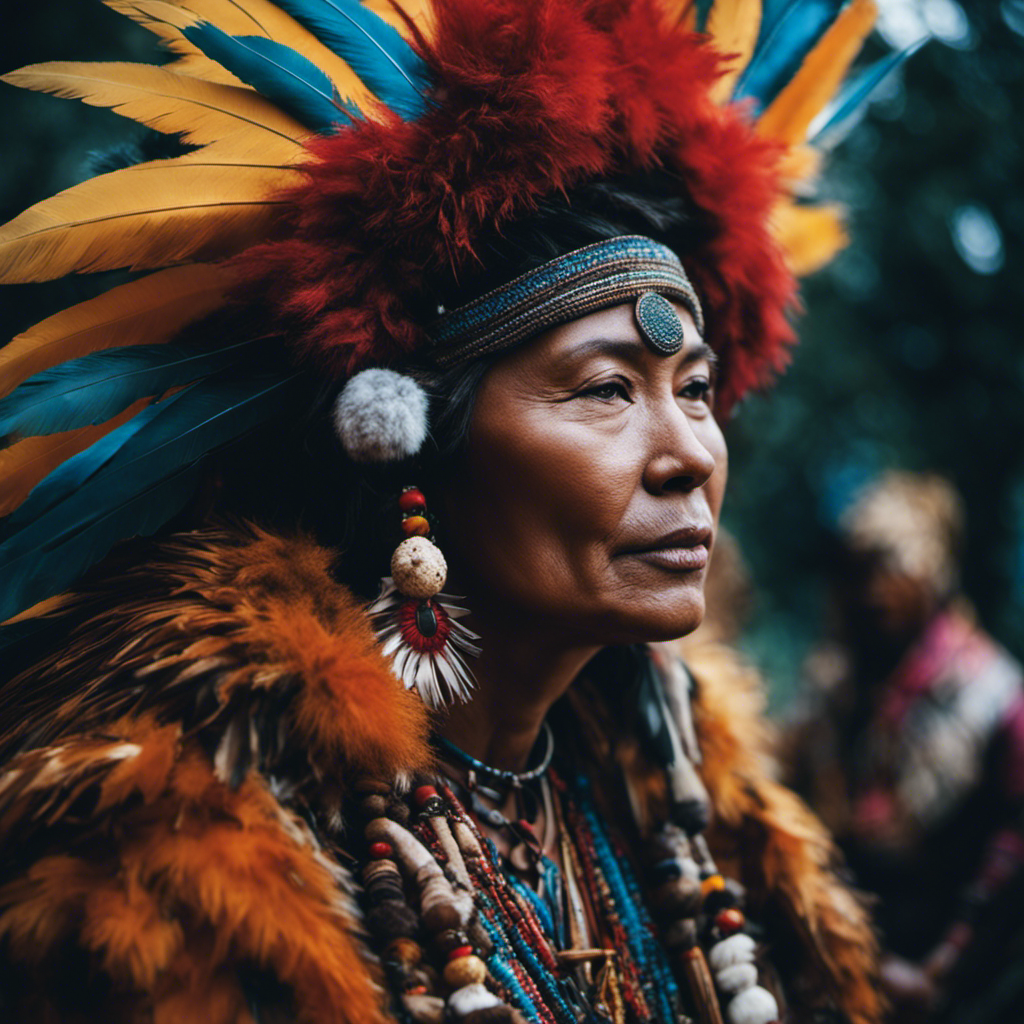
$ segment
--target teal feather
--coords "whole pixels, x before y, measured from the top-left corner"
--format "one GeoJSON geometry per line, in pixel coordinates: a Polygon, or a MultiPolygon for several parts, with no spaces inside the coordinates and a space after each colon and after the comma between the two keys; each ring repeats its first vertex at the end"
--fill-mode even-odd
{"type": "Polygon", "coordinates": [[[206,352],[173,344],[131,346],[105,350],[72,360],[33,376],[0,401],[0,436],[41,436],[103,423],[117,415],[139,399],[162,394],[171,388],[189,383],[235,364],[247,365],[244,352],[255,348],[255,342],[247,341],[206,352]]]}
{"type": "Polygon", "coordinates": [[[342,99],[328,76],[305,57],[289,47],[276,41],[257,36],[232,36],[205,21],[182,30],[185,37],[205,54],[312,130],[321,133],[331,132],[358,115],[358,109],[342,99]]]}
{"type": "Polygon", "coordinates": [[[697,0],[696,5],[695,27],[697,32],[704,33],[707,29],[707,23],[712,9],[714,5],[714,0],[697,0]]]}
{"type": "Polygon", "coordinates": [[[284,417],[297,422],[305,406],[306,389],[297,373],[283,379],[263,377],[226,381],[204,380],[151,407],[50,474],[32,492],[22,507],[5,522],[0,545],[0,622],[67,587],[108,553],[115,543],[130,536],[151,534],[175,515],[190,499],[207,455],[268,422],[284,417]]]}
{"type": "Polygon", "coordinates": [[[834,98],[810,125],[808,141],[820,147],[835,145],[846,133],[864,107],[873,91],[923,44],[923,40],[903,50],[891,54],[875,62],[848,81],[834,98]]]}
{"type": "Polygon", "coordinates": [[[753,99],[758,109],[768,105],[799,68],[804,59],[834,20],[843,5],[842,0],[765,0],[762,12],[762,21],[756,46],[750,61],[738,79],[733,94],[733,100],[753,99]]]}
{"type": "Polygon", "coordinates": [[[430,82],[426,64],[394,28],[356,0],[275,0],[276,4],[311,31],[323,43],[348,63],[370,90],[393,111],[406,119],[414,119],[425,113],[430,82]]]}

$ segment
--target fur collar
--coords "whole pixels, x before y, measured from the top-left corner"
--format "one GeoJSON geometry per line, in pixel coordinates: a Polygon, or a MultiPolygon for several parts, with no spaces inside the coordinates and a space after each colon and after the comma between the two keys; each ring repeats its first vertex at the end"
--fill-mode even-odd
{"type": "MultiPolygon", "coordinates": [[[[248,527],[195,532],[160,545],[154,558],[38,608],[41,623],[60,615],[76,622],[68,640],[6,686],[0,700],[0,988],[9,972],[16,1006],[24,1013],[59,1016],[70,948],[85,978],[70,998],[97,1001],[114,1021],[113,1003],[170,1020],[234,1021],[246,1006],[287,1011],[300,1021],[372,1024],[385,1019],[375,960],[364,946],[343,847],[341,807],[348,787],[361,777],[410,777],[431,767],[428,712],[393,676],[377,649],[361,607],[331,576],[331,554],[306,538],[287,539],[248,527]]],[[[700,686],[695,712],[704,754],[703,775],[715,809],[714,845],[763,907],[788,919],[796,975],[816,977],[855,1024],[876,1022],[880,1008],[871,984],[874,944],[863,910],[832,872],[834,853],[826,834],[798,800],[771,779],[757,683],[727,653],[702,651],[690,659],[700,686]]]]}

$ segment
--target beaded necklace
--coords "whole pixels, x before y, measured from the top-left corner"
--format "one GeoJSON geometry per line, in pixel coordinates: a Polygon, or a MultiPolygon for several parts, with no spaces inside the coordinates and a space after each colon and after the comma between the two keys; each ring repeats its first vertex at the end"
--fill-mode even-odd
{"type": "Polygon", "coordinates": [[[522,1024],[524,1019],[549,1024],[690,1024],[723,1024],[722,1005],[729,1024],[771,1024],[780,1016],[774,998],[757,984],[754,941],[745,931],[741,889],[720,876],[703,839],[668,823],[651,840],[645,853],[652,918],[626,849],[607,826],[594,801],[590,780],[577,770],[564,776],[548,765],[532,779],[550,787],[552,814],[556,817],[561,867],[541,850],[536,866],[554,900],[545,900],[513,872],[446,780],[425,780],[404,796],[390,784],[366,779],[356,786],[365,816],[366,862],[363,868],[368,928],[382,955],[383,968],[401,1015],[417,1024],[438,1024],[450,1020],[471,1024],[522,1024]]]}

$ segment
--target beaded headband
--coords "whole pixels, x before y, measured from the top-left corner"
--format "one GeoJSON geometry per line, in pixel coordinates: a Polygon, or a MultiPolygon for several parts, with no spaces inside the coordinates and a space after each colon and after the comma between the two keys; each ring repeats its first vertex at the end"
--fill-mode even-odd
{"type": "MultiPolygon", "coordinates": [[[[437,365],[446,366],[513,346],[545,330],[601,310],[654,293],[667,305],[666,299],[679,300],[690,312],[700,333],[705,331],[700,301],[676,254],[666,246],[644,236],[621,236],[595,243],[556,258],[465,305],[443,314],[426,329],[431,345],[431,358],[437,365]]],[[[645,336],[657,349],[669,351],[652,338],[645,323],[654,324],[654,318],[641,316],[638,303],[638,322],[645,336]]]]}

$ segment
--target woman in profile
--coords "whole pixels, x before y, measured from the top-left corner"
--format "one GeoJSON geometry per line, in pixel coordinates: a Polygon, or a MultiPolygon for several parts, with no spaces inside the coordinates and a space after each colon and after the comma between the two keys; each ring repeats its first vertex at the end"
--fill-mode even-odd
{"type": "Polygon", "coordinates": [[[697,628],[727,475],[721,424],[738,398],[783,363],[794,291],[791,271],[826,259],[838,235],[831,213],[795,203],[788,190],[811,165],[801,143],[872,21],[867,2],[789,32],[770,12],[635,0],[450,0],[407,10],[324,0],[125,4],[180,56],[170,67],[38,65],[9,81],[112,107],[184,142],[181,155],[115,170],[24,213],[0,233],[0,273],[28,281],[80,270],[161,268],[31,328],[1,351],[3,462],[0,582],[5,664],[0,789],[0,1005],[7,1020],[616,1022],[877,1021],[872,937],[859,904],[833,873],[831,843],[799,802],[769,778],[756,692],[730,665],[689,672],[666,643],[697,628]]]}

